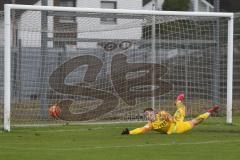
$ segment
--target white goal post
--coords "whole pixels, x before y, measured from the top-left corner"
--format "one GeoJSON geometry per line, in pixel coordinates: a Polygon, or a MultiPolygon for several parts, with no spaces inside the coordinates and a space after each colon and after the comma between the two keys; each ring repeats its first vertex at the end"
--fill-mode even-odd
{"type": "MultiPolygon", "coordinates": [[[[104,17],[107,15],[116,15],[117,18],[122,17],[126,15],[132,18],[142,16],[150,16],[155,17],[151,20],[150,24],[154,23],[153,25],[154,33],[152,30],[152,34],[156,34],[155,31],[155,24],[158,21],[163,21],[156,18],[161,16],[165,17],[169,16],[176,17],[188,17],[201,17],[203,18],[208,17],[223,18],[227,19],[226,32],[227,35],[226,40],[226,52],[227,58],[226,65],[226,69],[227,74],[223,76],[226,78],[226,123],[232,123],[232,110],[233,70],[233,18],[233,13],[224,13],[202,12],[189,12],[167,11],[157,11],[137,10],[115,9],[86,8],[66,7],[42,6],[29,5],[25,5],[5,4],[4,7],[4,130],[10,131],[11,106],[13,105],[12,90],[11,91],[12,85],[11,69],[12,63],[11,64],[12,48],[12,28],[14,27],[12,23],[12,10],[37,11],[60,12],[66,13],[69,12],[73,12],[85,15],[87,17],[91,17],[91,14],[94,15],[98,14],[104,17]]],[[[151,43],[150,48],[153,60],[151,60],[151,63],[161,62],[160,58],[159,61],[156,61],[156,57],[155,43],[159,42],[166,45],[170,43],[175,43],[171,41],[178,41],[174,45],[178,46],[179,45],[184,46],[186,40],[180,38],[176,40],[174,37],[170,37],[171,31],[170,33],[171,26],[168,26],[167,31],[162,31],[161,24],[159,24],[159,33],[168,32],[168,39],[160,39],[156,40],[155,38],[149,42],[151,43]]],[[[128,97],[123,97],[127,94],[121,91],[121,87],[115,87],[115,90],[118,90],[118,94],[110,95],[107,92],[100,96],[100,89],[94,92],[94,93],[99,91],[98,98],[103,99],[105,98],[109,100],[110,105],[114,105],[118,102],[121,100],[112,101],[111,98],[112,97],[122,96],[122,101],[126,100],[130,107],[136,102],[131,101],[131,95],[128,97]]],[[[115,54],[108,50],[114,49],[117,47],[123,50],[117,53],[126,53],[126,44],[129,41],[125,38],[123,38],[119,45],[115,46],[115,44],[106,39],[110,46],[103,49],[108,53],[107,56],[113,56],[110,54],[115,54]]],[[[117,66],[120,58],[129,68],[133,66],[134,63],[129,63],[124,61],[125,58],[123,54],[117,55],[114,57],[119,59],[115,60],[117,66]]],[[[138,58],[136,54],[140,54],[141,51],[134,52],[142,47],[138,44],[132,47],[132,51],[128,51],[134,55],[133,60],[138,58]]],[[[200,91],[194,85],[192,80],[188,82],[184,82],[192,85],[192,90],[190,91],[189,95],[190,97],[191,93],[195,94],[200,91]]],[[[81,58],[88,58],[92,60],[92,63],[101,63],[95,57],[91,57],[87,54],[81,58]]],[[[91,120],[91,118],[86,118],[86,114],[82,113],[82,118],[73,117],[73,120],[91,120]]],[[[191,68],[188,66],[191,66],[192,60],[187,61],[190,64],[182,64],[181,62],[181,67],[188,67],[189,75],[191,72],[191,68]]],[[[161,104],[162,103],[167,103],[169,100],[162,100],[157,101],[153,98],[153,107],[157,103],[161,104]]],[[[197,39],[197,36],[193,35],[190,35],[191,30],[187,25],[185,34],[197,39]]],[[[153,67],[153,72],[158,71],[159,68],[164,70],[166,68],[159,66],[152,65],[149,67],[153,67]]],[[[151,31],[147,30],[143,31],[145,26],[140,29],[144,34],[140,33],[140,38],[144,37],[144,35],[151,31]]],[[[193,73],[189,76],[198,76],[203,79],[206,77],[198,74],[193,73]]],[[[173,93],[173,90],[171,93],[170,99],[173,100],[177,93],[173,93]]],[[[130,43],[138,43],[136,39],[129,38],[130,43]]],[[[63,93],[62,99],[66,98],[66,94],[63,90],[57,90],[58,92],[62,91],[63,93]]],[[[156,83],[154,79],[158,73],[152,74],[153,78],[152,83],[156,83]]],[[[172,86],[176,89],[175,92],[182,91],[182,89],[177,89],[177,85],[172,86]]],[[[144,24],[148,23],[149,19],[145,18],[147,19],[140,22],[144,24]]],[[[77,61],[75,56],[75,60],[74,57],[70,63],[74,64],[77,61]]],[[[119,80],[114,81],[110,84],[119,83],[123,82],[119,80]]],[[[177,76],[181,77],[182,70],[177,72],[177,76]]],[[[85,31],[81,32],[77,32],[77,35],[84,35],[85,31]]],[[[106,85],[105,89],[111,91],[113,87],[107,87],[106,85]]],[[[57,83],[57,79],[54,79],[54,76],[48,78],[51,79],[57,83]]],[[[88,78],[89,83],[92,82],[92,78],[90,75],[88,78]]],[[[113,67],[109,69],[112,73],[116,68],[113,67]]],[[[212,90],[213,87],[209,85],[209,87],[205,90],[212,90]]],[[[89,42],[94,41],[89,38],[84,38],[89,42]]],[[[101,85],[97,87],[104,87],[105,83],[101,82],[101,85]]],[[[168,77],[167,76],[166,81],[174,81],[168,77]]],[[[56,84],[51,84],[53,88],[59,86],[56,84]]],[[[145,90],[144,87],[140,89],[136,87],[136,91],[139,90],[145,90]]],[[[57,76],[59,70],[52,73],[57,76]]],[[[138,79],[142,73],[138,70],[138,79]]],[[[118,76],[119,75],[113,73],[112,78],[114,80],[114,76],[118,76]]],[[[203,98],[199,98],[197,101],[201,103],[203,98]]],[[[95,119],[100,118],[91,115],[89,116],[95,119]]],[[[122,28],[126,30],[128,29],[125,24],[122,28]]],[[[104,45],[105,42],[101,43],[98,43],[99,46],[104,45]]],[[[135,64],[140,64],[140,61],[135,61],[135,64]]],[[[200,97],[209,97],[206,95],[200,95],[200,97]]],[[[201,36],[203,31],[197,33],[201,36]]],[[[136,71],[136,69],[132,69],[132,73],[136,71]]],[[[184,74],[188,74],[188,72],[184,70],[184,74]]],[[[68,86],[69,91],[75,87],[72,88],[68,86]]],[[[154,97],[156,93],[152,93],[152,97],[154,97]]],[[[107,31],[103,28],[102,33],[107,31]]],[[[170,64],[176,62],[175,61],[171,62],[167,62],[170,64]]],[[[60,65],[64,68],[65,63],[60,65]]],[[[103,109],[104,110],[98,112],[104,112],[107,110],[103,109]]],[[[87,21],[90,25],[91,25],[91,21],[87,21]]],[[[81,42],[81,38],[78,38],[79,42],[81,42]]],[[[193,52],[198,52],[196,48],[193,52]]],[[[144,57],[148,60],[145,61],[149,63],[148,58],[144,57]]],[[[180,80],[176,79],[180,85],[180,80]]],[[[196,84],[198,81],[200,84],[200,80],[196,80],[196,84]]],[[[209,62],[202,61],[202,63],[207,63],[209,62]]],[[[90,31],[88,32],[94,33],[94,31],[90,31]]],[[[191,44],[194,46],[199,44],[191,44]]],[[[190,54],[187,58],[191,58],[190,54]]],[[[96,65],[94,69],[98,69],[96,65]]],[[[206,67],[206,71],[210,68],[206,67]]],[[[75,70],[73,67],[71,71],[75,70]]],[[[58,81],[65,81],[61,79],[58,81]]],[[[201,86],[198,84],[200,90],[201,86]]],[[[111,20],[115,20],[113,17],[111,20]]],[[[184,18],[180,18],[181,21],[184,18]]],[[[120,30],[118,27],[116,30],[120,30]]],[[[101,32],[100,28],[98,32],[101,32]]],[[[42,31],[43,33],[48,31],[42,31]]],[[[145,39],[143,43],[147,41],[145,39]]],[[[192,43],[189,40],[188,43],[192,43]]],[[[145,43],[144,46],[148,46],[145,43]]],[[[167,52],[166,49],[162,49],[167,52]]],[[[169,54],[167,57],[171,57],[169,54]]],[[[212,56],[210,59],[212,62],[212,56]]],[[[175,58],[178,60],[181,58],[175,58]]],[[[193,59],[197,61],[197,58],[193,59]]],[[[116,73],[119,71],[116,69],[116,73]]],[[[154,90],[154,86],[153,88],[150,90],[154,90]]],[[[47,36],[50,35],[48,32],[47,36]]],[[[85,95],[88,96],[87,92],[85,95]]],[[[128,109],[130,110],[132,108],[127,108],[128,109]]],[[[187,48],[184,52],[188,50],[187,48]]],[[[162,56],[160,55],[157,56],[160,57],[162,56]]],[[[120,66],[124,64],[119,64],[120,66]]],[[[199,68],[195,70],[200,70],[199,68]]],[[[129,74],[130,78],[132,76],[129,74]]],[[[115,120],[114,117],[111,118],[115,120]]],[[[104,38],[101,39],[104,41],[104,38]]],[[[41,98],[38,99],[41,101],[41,98]]],[[[42,89],[40,86],[40,90],[42,89]]],[[[167,22],[168,20],[164,21],[167,22]]],[[[66,20],[69,21],[69,19],[66,20]]],[[[182,36],[185,37],[185,35],[182,36]]]]}

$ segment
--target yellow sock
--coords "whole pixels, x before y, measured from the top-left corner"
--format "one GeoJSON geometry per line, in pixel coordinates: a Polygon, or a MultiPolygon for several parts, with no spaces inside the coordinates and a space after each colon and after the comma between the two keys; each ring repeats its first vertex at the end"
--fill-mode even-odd
{"type": "Polygon", "coordinates": [[[200,121],[206,120],[210,115],[209,111],[208,113],[207,111],[206,113],[199,115],[196,119],[200,121]]]}

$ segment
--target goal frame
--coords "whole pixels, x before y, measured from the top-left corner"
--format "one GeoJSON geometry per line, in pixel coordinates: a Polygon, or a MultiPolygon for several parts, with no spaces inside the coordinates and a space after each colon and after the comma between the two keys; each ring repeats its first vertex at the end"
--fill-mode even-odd
{"type": "Polygon", "coordinates": [[[233,41],[234,19],[234,13],[206,12],[194,12],[172,11],[161,11],[139,10],[115,9],[88,8],[65,7],[47,6],[25,5],[9,4],[5,4],[4,7],[4,130],[10,131],[11,95],[11,35],[11,10],[15,9],[22,10],[48,11],[59,11],[80,12],[84,13],[88,12],[97,13],[112,13],[119,14],[123,13],[127,14],[144,15],[149,15],[180,16],[186,16],[217,17],[224,17],[228,18],[228,28],[227,49],[227,95],[226,118],[226,123],[231,124],[232,122],[232,100],[233,86],[232,88],[233,82],[233,41]]]}

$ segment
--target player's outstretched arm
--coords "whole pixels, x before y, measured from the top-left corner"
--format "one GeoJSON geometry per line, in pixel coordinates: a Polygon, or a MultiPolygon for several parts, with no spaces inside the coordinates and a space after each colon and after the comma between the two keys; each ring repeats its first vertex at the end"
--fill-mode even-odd
{"type": "Polygon", "coordinates": [[[143,127],[134,129],[129,131],[129,129],[127,128],[123,129],[122,133],[120,134],[125,135],[131,134],[132,135],[145,133],[151,130],[153,128],[148,124],[147,124],[143,127]]]}
{"type": "Polygon", "coordinates": [[[129,134],[129,130],[130,129],[127,128],[123,129],[123,130],[121,134],[124,135],[128,135],[129,134]]]}

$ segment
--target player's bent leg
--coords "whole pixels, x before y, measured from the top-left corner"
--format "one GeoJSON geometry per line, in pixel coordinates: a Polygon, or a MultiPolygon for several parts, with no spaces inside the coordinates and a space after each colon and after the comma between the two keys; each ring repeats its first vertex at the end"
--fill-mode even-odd
{"type": "Polygon", "coordinates": [[[174,120],[174,122],[183,122],[185,117],[185,106],[183,106],[178,109],[177,110],[174,114],[173,118],[174,120]]]}
{"type": "Polygon", "coordinates": [[[182,93],[177,96],[175,104],[177,108],[177,110],[174,115],[173,117],[175,122],[183,122],[185,117],[185,105],[181,102],[183,102],[184,98],[185,95],[182,93]]]}
{"type": "Polygon", "coordinates": [[[185,115],[185,105],[180,101],[176,101],[176,103],[177,111],[175,112],[173,117],[175,122],[180,122],[184,121],[185,115]]]}

